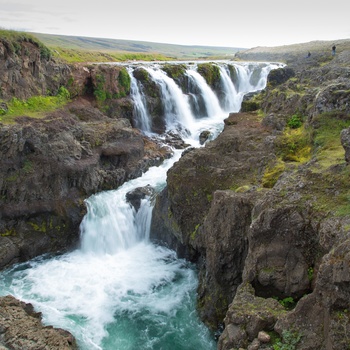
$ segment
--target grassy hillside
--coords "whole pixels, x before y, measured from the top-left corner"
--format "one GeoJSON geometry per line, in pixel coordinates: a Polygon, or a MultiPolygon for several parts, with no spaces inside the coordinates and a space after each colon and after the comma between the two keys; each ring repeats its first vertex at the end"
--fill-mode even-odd
{"type": "Polygon", "coordinates": [[[55,50],[61,55],[65,56],[69,51],[78,54],[83,54],[87,52],[97,54],[105,61],[104,57],[112,58],[114,60],[123,60],[132,59],[135,57],[142,57],[153,59],[181,59],[232,58],[241,48],[203,46],[194,46],[178,45],[159,43],[113,39],[96,38],[75,36],[70,36],[56,35],[37,33],[30,33],[51,49],[55,50]]]}
{"type": "Polygon", "coordinates": [[[350,39],[340,39],[342,40],[326,41],[314,41],[303,43],[272,47],[257,47],[245,50],[243,50],[236,54],[236,59],[247,60],[270,61],[282,61],[288,63],[290,63],[296,60],[305,59],[309,51],[311,55],[310,59],[316,58],[322,61],[322,59],[326,61],[331,58],[331,54],[332,46],[335,45],[337,56],[340,54],[347,54],[350,50],[350,39]]]}

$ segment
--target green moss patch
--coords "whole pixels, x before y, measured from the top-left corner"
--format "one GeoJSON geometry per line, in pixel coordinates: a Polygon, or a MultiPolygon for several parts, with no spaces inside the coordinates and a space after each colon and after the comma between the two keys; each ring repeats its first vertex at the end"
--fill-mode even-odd
{"type": "Polygon", "coordinates": [[[2,109],[0,115],[0,122],[6,124],[15,123],[15,118],[21,116],[28,116],[34,118],[40,118],[45,117],[46,113],[51,112],[65,105],[69,100],[69,93],[67,89],[61,86],[56,96],[34,96],[26,100],[21,100],[14,97],[10,101],[6,103],[7,108],[6,110],[2,109]]]}

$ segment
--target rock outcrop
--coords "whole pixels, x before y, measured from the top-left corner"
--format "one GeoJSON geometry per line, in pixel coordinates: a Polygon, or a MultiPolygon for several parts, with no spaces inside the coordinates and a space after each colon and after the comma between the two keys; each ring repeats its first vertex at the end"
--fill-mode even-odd
{"type": "Polygon", "coordinates": [[[350,72],[347,65],[331,61],[326,65],[315,64],[312,69],[307,70],[305,65],[294,64],[271,77],[266,90],[252,97],[266,113],[264,120],[254,113],[231,114],[225,121],[225,128],[216,140],[206,143],[205,147],[186,152],[168,173],[167,186],[157,199],[153,214],[151,234],[154,240],[161,241],[177,250],[179,255],[197,262],[199,269],[198,310],[203,320],[214,330],[224,328],[218,342],[218,350],[229,350],[233,348],[258,349],[268,348],[259,332],[268,332],[280,346],[294,343],[296,349],[344,349],[349,341],[350,318],[349,313],[349,240],[350,236],[349,187],[349,84],[350,72]],[[338,131],[332,136],[327,133],[331,128],[338,131]],[[301,130],[308,130],[309,134],[302,134],[301,130]],[[304,129],[297,128],[304,123],[304,129]],[[328,148],[332,143],[333,151],[328,148]]]}
{"type": "Polygon", "coordinates": [[[0,267],[2,268],[15,262],[26,260],[46,252],[54,252],[67,249],[78,243],[80,221],[85,213],[84,199],[94,193],[104,190],[117,188],[126,181],[139,176],[150,166],[158,164],[170,155],[170,150],[147,139],[134,129],[126,119],[110,119],[85,100],[76,100],[64,109],[53,113],[42,120],[26,118],[18,119],[18,123],[14,125],[2,126],[0,130],[1,167],[0,172],[0,239],[2,243],[0,258],[0,267]]]}
{"type": "Polygon", "coordinates": [[[51,350],[77,350],[78,346],[72,334],[65,330],[59,328],[55,328],[51,326],[44,326],[41,322],[41,314],[34,311],[33,305],[18,301],[13,296],[0,297],[0,348],[5,350],[9,349],[14,350],[32,349],[51,350]]]}

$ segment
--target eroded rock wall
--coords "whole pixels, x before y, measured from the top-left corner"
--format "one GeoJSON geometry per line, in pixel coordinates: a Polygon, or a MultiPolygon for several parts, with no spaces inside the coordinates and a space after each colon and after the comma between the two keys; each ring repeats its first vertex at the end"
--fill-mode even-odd
{"type": "Polygon", "coordinates": [[[279,338],[283,345],[295,341],[297,349],[345,349],[349,341],[350,318],[349,313],[349,256],[350,217],[341,198],[348,196],[349,180],[348,127],[338,134],[338,138],[343,148],[331,162],[331,166],[315,153],[308,162],[284,161],[281,166],[281,137],[292,115],[304,115],[304,121],[311,130],[318,130],[326,118],[345,124],[349,122],[349,68],[335,61],[321,67],[316,64],[311,70],[295,65],[267,88],[261,95],[260,105],[267,115],[264,119],[253,113],[232,114],[225,122],[225,128],[218,138],[201,148],[186,153],[168,172],[167,185],[154,210],[152,237],[178,249],[180,257],[184,252],[199,265],[198,310],[203,320],[213,329],[224,328],[218,342],[218,350],[229,350],[233,348],[256,349],[272,346],[271,341],[260,335],[261,330],[279,338]]]}

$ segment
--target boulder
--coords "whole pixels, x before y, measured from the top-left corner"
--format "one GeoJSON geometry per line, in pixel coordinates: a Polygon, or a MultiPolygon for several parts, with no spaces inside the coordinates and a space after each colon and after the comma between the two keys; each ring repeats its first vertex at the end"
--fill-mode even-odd
{"type": "Polygon", "coordinates": [[[283,68],[276,69],[271,71],[268,76],[268,83],[271,87],[275,87],[284,83],[295,75],[295,71],[291,68],[287,67],[283,67],[283,68]]]}
{"type": "Polygon", "coordinates": [[[199,140],[201,145],[202,145],[210,138],[211,134],[211,132],[207,130],[205,130],[201,132],[199,136],[199,140]]]}
{"type": "Polygon", "coordinates": [[[256,343],[257,338],[262,331],[266,331],[267,332],[273,330],[275,324],[278,318],[285,314],[286,312],[282,306],[276,300],[269,298],[267,299],[255,296],[253,287],[248,283],[242,283],[239,287],[231,305],[229,307],[225,319],[225,328],[218,341],[218,350],[228,350],[240,347],[246,348],[250,345],[256,343]]]}
{"type": "Polygon", "coordinates": [[[141,205],[141,201],[147,197],[151,197],[154,195],[155,191],[150,185],[146,185],[148,186],[140,187],[136,188],[131,191],[129,191],[126,195],[127,202],[128,202],[135,208],[136,212],[138,211],[141,205]]]}

